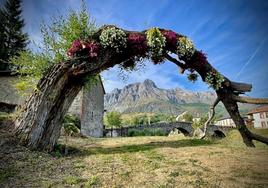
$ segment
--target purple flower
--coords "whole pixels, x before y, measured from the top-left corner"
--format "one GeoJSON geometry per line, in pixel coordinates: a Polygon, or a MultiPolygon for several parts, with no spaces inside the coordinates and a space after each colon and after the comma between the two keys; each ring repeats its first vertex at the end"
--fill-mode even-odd
{"type": "Polygon", "coordinates": [[[190,63],[195,64],[195,66],[201,67],[205,65],[207,63],[207,59],[206,54],[201,51],[196,51],[190,61],[190,63]]]}
{"type": "Polygon", "coordinates": [[[141,34],[137,33],[130,33],[128,36],[127,40],[128,44],[129,47],[132,54],[142,56],[146,54],[148,48],[147,45],[145,36],[141,34]]]}
{"type": "Polygon", "coordinates": [[[163,30],[162,33],[166,39],[166,46],[167,48],[172,50],[176,50],[177,46],[177,34],[174,32],[170,30],[163,30]]]}
{"type": "Polygon", "coordinates": [[[197,54],[197,62],[202,65],[203,65],[207,63],[207,59],[206,54],[201,51],[198,51],[197,54]]]}
{"type": "Polygon", "coordinates": [[[88,53],[90,59],[97,57],[99,52],[100,48],[99,44],[93,41],[88,41],[90,42],[87,42],[82,45],[83,46],[83,50],[84,48],[88,53]]]}
{"type": "Polygon", "coordinates": [[[71,48],[68,50],[67,54],[71,57],[78,51],[82,49],[82,45],[81,41],[77,39],[78,40],[75,40],[72,44],[71,48]]]}

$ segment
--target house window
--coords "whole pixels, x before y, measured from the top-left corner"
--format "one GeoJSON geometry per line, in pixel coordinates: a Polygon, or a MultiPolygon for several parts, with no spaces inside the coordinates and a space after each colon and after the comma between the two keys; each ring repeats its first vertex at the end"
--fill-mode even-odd
{"type": "Polygon", "coordinates": [[[264,115],[261,111],[260,116],[260,118],[263,119],[264,117],[264,115]]]}
{"type": "Polygon", "coordinates": [[[265,122],[261,122],[262,128],[266,127],[266,123],[265,122]]]}

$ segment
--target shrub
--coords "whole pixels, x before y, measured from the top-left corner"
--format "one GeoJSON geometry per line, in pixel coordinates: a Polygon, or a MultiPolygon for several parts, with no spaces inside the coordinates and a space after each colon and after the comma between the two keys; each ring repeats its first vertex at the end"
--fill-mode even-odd
{"type": "Polygon", "coordinates": [[[146,33],[147,43],[151,50],[150,49],[151,54],[151,58],[154,63],[158,63],[163,61],[164,59],[163,55],[164,53],[164,49],[166,41],[165,37],[164,36],[160,31],[158,28],[150,28],[146,33]]]}
{"type": "Polygon", "coordinates": [[[206,76],[205,80],[208,84],[210,88],[211,87],[215,89],[216,90],[220,89],[222,86],[223,81],[224,83],[224,77],[219,73],[215,71],[213,72],[208,72],[206,76]]]}
{"type": "Polygon", "coordinates": [[[151,129],[147,128],[147,129],[140,130],[133,128],[134,129],[129,129],[128,131],[128,135],[129,137],[142,136],[166,136],[167,134],[161,129],[151,129]]]}
{"type": "Polygon", "coordinates": [[[128,46],[126,44],[127,41],[125,32],[123,30],[113,27],[109,27],[105,29],[101,32],[100,39],[101,44],[104,48],[108,48],[109,47],[116,50],[117,53],[123,52],[121,51],[128,46]]]}
{"type": "Polygon", "coordinates": [[[64,136],[73,136],[80,132],[81,125],[80,122],[79,118],[75,116],[71,115],[66,115],[64,118],[63,122],[63,126],[64,132],[66,135],[64,136]]]}
{"type": "Polygon", "coordinates": [[[191,40],[190,40],[186,37],[181,37],[178,39],[177,50],[177,54],[179,58],[184,57],[188,59],[190,59],[193,55],[195,51],[194,45],[193,44],[191,40]]]}
{"type": "Polygon", "coordinates": [[[120,127],[122,122],[121,116],[122,115],[118,112],[113,111],[111,112],[106,113],[106,114],[104,118],[105,124],[110,127],[116,126],[114,127],[120,127]]]}

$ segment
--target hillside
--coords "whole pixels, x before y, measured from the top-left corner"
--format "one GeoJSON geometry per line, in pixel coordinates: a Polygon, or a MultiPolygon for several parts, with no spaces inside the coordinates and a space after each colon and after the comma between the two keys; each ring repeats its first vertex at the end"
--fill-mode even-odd
{"type": "MultiPolygon", "coordinates": [[[[194,115],[201,115],[207,112],[209,106],[216,97],[216,94],[213,92],[195,92],[184,90],[180,88],[170,89],[162,89],[157,87],[155,83],[151,80],[147,79],[142,83],[135,83],[128,85],[121,89],[115,89],[110,93],[106,94],[104,99],[105,107],[106,111],[118,111],[122,113],[142,112],[159,113],[174,115],[180,114],[185,111],[188,111],[194,115]]],[[[228,115],[226,111],[222,105],[217,106],[217,113],[224,115],[228,115]]],[[[246,112],[252,106],[246,105],[241,105],[241,112],[246,112]]]]}

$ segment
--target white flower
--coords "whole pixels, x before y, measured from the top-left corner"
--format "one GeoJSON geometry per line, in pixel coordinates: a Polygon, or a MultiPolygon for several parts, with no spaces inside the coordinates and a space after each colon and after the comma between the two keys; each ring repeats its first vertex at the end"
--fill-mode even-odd
{"type": "Polygon", "coordinates": [[[123,52],[122,51],[125,47],[126,49],[126,41],[127,43],[126,35],[123,30],[113,27],[109,27],[102,31],[101,36],[100,34],[100,39],[101,45],[105,48],[109,47],[115,49],[117,53],[123,52]]]}
{"type": "Polygon", "coordinates": [[[192,41],[185,37],[181,37],[178,39],[177,48],[177,54],[180,58],[181,57],[191,58],[195,51],[195,49],[192,41]]]}

